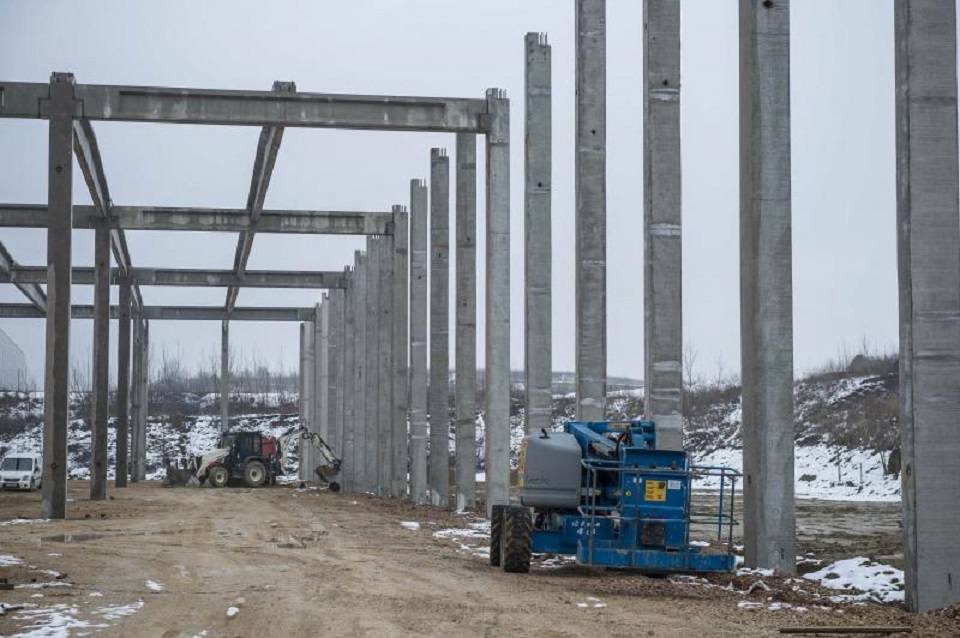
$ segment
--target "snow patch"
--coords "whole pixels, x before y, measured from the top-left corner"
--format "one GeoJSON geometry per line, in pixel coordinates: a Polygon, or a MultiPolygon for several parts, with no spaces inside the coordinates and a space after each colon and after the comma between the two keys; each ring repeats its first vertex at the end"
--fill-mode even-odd
{"type": "Polygon", "coordinates": [[[850,594],[839,594],[830,598],[835,602],[846,602],[871,601],[888,603],[904,601],[904,572],[894,567],[874,562],[864,556],[838,561],[818,571],[806,574],[804,578],[817,582],[830,589],[845,591],[850,591],[850,594]]]}

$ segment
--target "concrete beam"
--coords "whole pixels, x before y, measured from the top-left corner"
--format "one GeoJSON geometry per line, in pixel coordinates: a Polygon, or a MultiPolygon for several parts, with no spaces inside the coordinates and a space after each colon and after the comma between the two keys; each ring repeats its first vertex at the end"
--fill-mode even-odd
{"type": "MultiPolygon", "coordinates": [[[[0,280],[6,279],[17,287],[31,303],[36,309],[46,312],[47,302],[46,294],[40,286],[35,282],[23,281],[17,278],[15,275],[21,267],[11,255],[1,241],[0,244],[0,280]]],[[[46,281],[46,275],[47,269],[44,267],[44,284],[46,281]]]]}
{"type": "MultiPolygon", "coordinates": [[[[51,217],[47,232],[48,268],[55,274],[47,289],[46,320],[43,447],[44,461],[42,488],[41,518],[65,520],[67,512],[67,430],[69,422],[69,362],[71,295],[73,139],[72,118],[78,106],[74,94],[74,75],[54,73],[42,99],[49,118],[48,153],[48,203],[51,217]]],[[[28,308],[38,312],[37,306],[33,304],[28,308]]]]}
{"type": "Polygon", "coordinates": [[[551,49],[545,34],[527,33],[525,39],[525,101],[525,239],[525,380],[526,394],[525,417],[527,434],[552,427],[552,225],[551,221],[552,157],[552,104],[551,49]]]}
{"type": "Polygon", "coordinates": [[[456,163],[455,167],[456,191],[456,279],[455,354],[455,433],[456,505],[458,512],[476,506],[476,487],[477,341],[476,238],[477,226],[476,214],[477,186],[477,145],[476,134],[462,133],[456,136],[456,163]]]}
{"type": "MultiPolygon", "coordinates": [[[[113,206],[111,219],[101,221],[94,206],[76,206],[73,227],[77,229],[93,229],[104,223],[123,230],[213,232],[243,232],[253,227],[246,209],[177,208],[167,207],[113,206]]],[[[358,235],[390,234],[391,213],[381,212],[319,211],[305,210],[263,210],[256,224],[256,232],[271,234],[313,234],[358,235]]],[[[45,228],[49,225],[49,215],[46,206],[23,204],[0,204],[0,227],[45,228]]]]}
{"type": "Polygon", "coordinates": [[[434,506],[448,506],[450,489],[449,482],[450,465],[449,448],[449,199],[450,174],[448,157],[445,149],[431,148],[430,199],[430,364],[429,368],[430,380],[428,397],[430,433],[429,478],[431,502],[434,506]]]}
{"type": "Polygon", "coordinates": [[[581,421],[603,421],[606,414],[607,309],[606,248],[606,0],[577,0],[576,15],[577,32],[576,55],[576,147],[575,156],[576,222],[575,241],[576,263],[576,329],[577,419],[581,421]]]}
{"type": "Polygon", "coordinates": [[[740,38],[741,342],[743,381],[744,531],[746,565],[750,567],[774,568],[790,574],[796,571],[794,484],[791,187],[789,59],[790,3],[786,0],[769,3],[758,0],[740,0],[740,38]]]}
{"type": "Polygon", "coordinates": [[[486,139],[487,164],[486,223],[486,294],[485,419],[487,514],[491,513],[493,504],[509,504],[510,383],[510,141],[509,102],[504,91],[490,88],[487,92],[490,129],[486,139]]]}
{"type": "Polygon", "coordinates": [[[425,180],[411,180],[410,229],[410,331],[409,337],[410,361],[409,381],[410,385],[410,468],[411,498],[415,504],[430,503],[427,480],[427,322],[428,304],[427,272],[429,219],[428,192],[425,180]]]}
{"type": "Polygon", "coordinates": [[[109,415],[109,335],[110,319],[109,315],[110,299],[110,235],[108,229],[99,229],[95,235],[95,261],[96,279],[93,336],[93,355],[92,359],[93,375],[92,422],[91,434],[90,501],[107,500],[108,442],[107,432],[109,415]]]}
{"type": "MultiPolygon", "coordinates": [[[[141,310],[142,316],[152,320],[217,321],[229,320],[234,321],[295,322],[306,320],[311,316],[313,308],[287,308],[251,307],[237,308],[228,316],[222,307],[186,306],[181,307],[155,306],[147,306],[141,310]]],[[[27,319],[45,318],[45,314],[29,304],[0,304],[0,318],[27,319]]],[[[72,305],[71,310],[71,319],[94,319],[94,307],[89,305],[72,305]]],[[[113,320],[120,318],[120,306],[110,306],[110,316],[113,320]]]]}
{"type": "MultiPolygon", "coordinates": [[[[129,280],[141,286],[191,287],[230,287],[320,289],[342,288],[344,284],[344,273],[339,271],[245,271],[241,276],[229,270],[177,269],[153,268],[131,268],[129,280]]],[[[48,273],[46,267],[16,265],[7,270],[3,269],[3,247],[0,243],[0,283],[13,283],[19,285],[42,284],[47,282],[48,273]]],[[[95,285],[95,272],[93,268],[73,267],[72,272],[73,285],[95,285]]],[[[110,270],[110,282],[115,285],[126,278],[118,267],[110,270]]]]}
{"type": "Polygon", "coordinates": [[[683,449],[682,411],[682,271],[681,200],[680,77],[681,66],[680,49],[681,0],[644,0],[644,274],[645,410],[647,416],[657,423],[657,447],[674,451],[683,449]]]}
{"type": "MultiPolygon", "coordinates": [[[[76,96],[83,106],[75,108],[74,114],[90,120],[152,122],[254,126],[279,126],[403,131],[484,132],[485,102],[478,99],[423,97],[379,96],[305,93],[276,93],[268,91],[238,91],[176,88],[98,85],[76,85],[76,96]]],[[[47,85],[38,83],[0,82],[0,118],[44,119],[51,116],[43,101],[50,95],[47,85]]]]}
{"type": "Polygon", "coordinates": [[[960,600],[960,559],[955,530],[960,526],[960,484],[954,479],[960,471],[960,328],[960,241],[958,189],[958,108],[956,3],[948,0],[895,0],[896,120],[899,290],[900,294],[900,387],[904,560],[907,608],[916,613],[949,606],[960,600]]]}
{"type": "MultiPolygon", "coordinates": [[[[272,125],[262,127],[255,158],[246,209],[250,219],[250,228],[241,232],[239,237],[235,255],[234,270],[238,277],[242,277],[251,252],[258,221],[262,210],[283,135],[284,127],[272,125]]],[[[276,81],[273,86],[274,93],[296,93],[295,83],[276,81]]],[[[239,290],[236,286],[231,286],[227,292],[225,305],[229,312],[235,305],[239,290]]]]}
{"type": "Polygon", "coordinates": [[[393,335],[392,354],[394,367],[392,420],[393,430],[393,472],[391,496],[395,498],[404,498],[407,494],[407,482],[409,459],[408,424],[409,385],[408,374],[408,362],[409,346],[408,335],[409,305],[408,289],[409,277],[409,224],[406,206],[394,206],[393,261],[393,335]]]}

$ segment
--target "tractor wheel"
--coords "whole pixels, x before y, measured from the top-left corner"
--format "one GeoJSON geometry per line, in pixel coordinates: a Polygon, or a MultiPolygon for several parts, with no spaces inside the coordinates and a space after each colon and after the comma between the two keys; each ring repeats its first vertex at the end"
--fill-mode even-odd
{"type": "Polygon", "coordinates": [[[247,486],[253,488],[259,487],[264,484],[267,476],[263,463],[256,461],[252,461],[246,464],[244,472],[244,481],[247,486]]]}
{"type": "Polygon", "coordinates": [[[503,505],[493,505],[491,515],[490,566],[499,567],[501,564],[501,546],[503,533],[504,517],[504,511],[507,506],[503,505]]]}
{"type": "Polygon", "coordinates": [[[207,479],[212,487],[217,488],[221,488],[225,486],[229,477],[227,470],[222,466],[215,466],[209,470],[207,479]]]}
{"type": "Polygon", "coordinates": [[[504,510],[501,552],[501,559],[503,570],[509,573],[528,573],[530,564],[532,549],[532,520],[530,512],[526,507],[508,507],[504,510]]]}

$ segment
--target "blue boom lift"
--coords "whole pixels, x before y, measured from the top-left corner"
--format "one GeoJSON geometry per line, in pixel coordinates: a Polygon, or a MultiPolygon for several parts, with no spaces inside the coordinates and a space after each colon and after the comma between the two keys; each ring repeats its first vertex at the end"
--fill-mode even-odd
{"type": "Polygon", "coordinates": [[[690,466],[686,452],[656,449],[656,427],[652,421],[637,420],[624,422],[568,422],[562,432],[546,432],[526,436],[521,444],[519,468],[519,506],[493,506],[490,562],[512,573],[528,573],[532,552],[573,555],[580,565],[636,569],[646,573],[689,573],[731,571],[735,564],[732,548],[734,494],[739,473],[729,468],[690,466]],[[691,484],[694,477],[711,476],[719,479],[719,507],[711,514],[691,514],[691,484]],[[691,523],[706,523],[716,528],[719,539],[727,532],[726,550],[721,553],[708,553],[689,540],[691,523]]]}

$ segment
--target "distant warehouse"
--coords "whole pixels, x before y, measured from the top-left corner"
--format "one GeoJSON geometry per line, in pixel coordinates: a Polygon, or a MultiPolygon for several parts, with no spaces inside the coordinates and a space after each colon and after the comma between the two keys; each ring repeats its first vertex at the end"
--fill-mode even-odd
{"type": "Polygon", "coordinates": [[[0,329],[0,390],[27,390],[27,371],[24,353],[21,349],[4,331],[0,329]]]}

